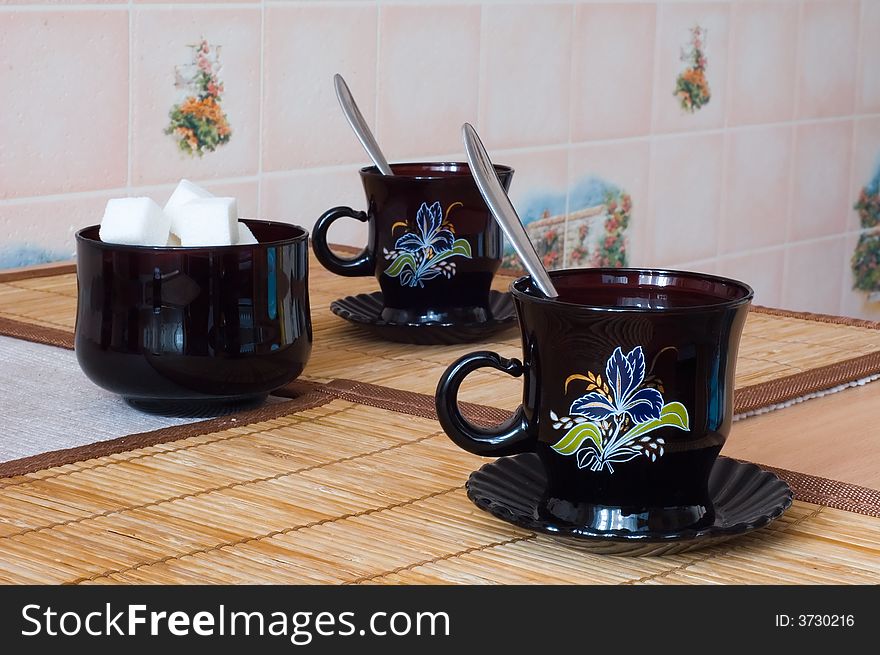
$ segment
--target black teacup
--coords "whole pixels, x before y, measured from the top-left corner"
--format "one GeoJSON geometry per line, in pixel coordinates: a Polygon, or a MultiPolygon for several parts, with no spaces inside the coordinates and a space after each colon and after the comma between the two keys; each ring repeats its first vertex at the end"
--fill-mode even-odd
{"type": "Polygon", "coordinates": [[[313,340],[308,291],[308,232],[294,225],[268,221],[244,220],[260,243],[228,246],[181,247],[123,245],[101,242],[97,225],[82,229],[76,234],[78,299],[75,338],[76,355],[81,368],[93,382],[130,400],[144,410],[167,412],[189,412],[201,407],[217,412],[217,405],[253,403],[299,376],[309,358],[313,340]]]}
{"type": "MultiPolygon", "coordinates": [[[[478,322],[488,319],[490,283],[501,262],[503,244],[502,233],[490,213],[465,163],[406,163],[392,165],[393,176],[382,175],[375,166],[363,168],[360,173],[367,200],[367,212],[337,206],[324,213],[314,227],[312,241],[315,254],[322,265],[332,272],[344,276],[377,276],[382,291],[384,307],[381,318],[393,323],[478,322]],[[369,223],[368,245],[353,259],[343,259],[332,253],[327,244],[327,232],[331,224],[343,216],[369,223]]],[[[510,167],[496,166],[496,171],[504,187],[508,189],[513,173],[510,167]]]]}
{"type": "Polygon", "coordinates": [[[543,296],[526,276],[511,284],[522,333],[524,363],[487,351],[469,353],[447,368],[437,387],[436,405],[440,423],[452,441],[478,455],[495,456],[537,451],[546,471],[548,485],[541,518],[597,530],[639,532],[673,530],[710,523],[715,518],[708,491],[708,476],[730,430],[737,349],[753,292],[747,285],[730,279],[688,272],[624,269],[559,270],[550,274],[560,296],[551,300],[543,296]],[[492,430],[474,426],[461,415],[456,398],[463,378],[479,367],[492,367],[516,376],[524,374],[524,401],[509,422],[492,430]]]}

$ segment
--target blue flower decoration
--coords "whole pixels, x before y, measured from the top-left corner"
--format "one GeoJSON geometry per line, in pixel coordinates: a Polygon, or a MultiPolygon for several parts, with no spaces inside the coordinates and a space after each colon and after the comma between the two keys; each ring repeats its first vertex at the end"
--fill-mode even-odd
{"type": "Polygon", "coordinates": [[[663,401],[662,396],[658,390],[651,388],[641,388],[645,375],[645,364],[642,346],[637,346],[625,356],[618,346],[608,360],[606,366],[606,378],[611,389],[610,395],[595,390],[579,398],[572,403],[570,410],[571,414],[585,417],[591,421],[602,421],[612,417],[627,415],[637,424],[660,418],[663,401]]]}
{"type": "Polygon", "coordinates": [[[443,212],[439,202],[435,202],[429,206],[425,203],[421,204],[416,217],[416,232],[410,232],[403,235],[396,241],[395,248],[406,252],[428,251],[430,248],[436,255],[452,249],[455,239],[452,231],[443,227],[443,212]]]}

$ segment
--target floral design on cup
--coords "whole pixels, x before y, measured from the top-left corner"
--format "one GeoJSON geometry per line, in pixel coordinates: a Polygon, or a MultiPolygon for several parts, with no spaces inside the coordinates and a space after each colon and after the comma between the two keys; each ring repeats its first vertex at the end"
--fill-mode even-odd
{"type": "Polygon", "coordinates": [[[664,438],[649,434],[663,427],[671,427],[686,431],[690,431],[688,410],[679,402],[664,403],[661,380],[646,376],[644,354],[641,346],[636,346],[626,355],[618,346],[607,361],[604,381],[601,375],[592,373],[570,375],[565,382],[566,393],[570,383],[577,380],[587,382],[587,393],[577,398],[571,405],[567,416],[559,416],[550,410],[553,429],[567,431],[552,447],[554,451],[566,456],[575,455],[578,468],[598,472],[607,468],[610,473],[614,473],[613,465],[627,462],[642,455],[653,461],[664,455],[664,438]]]}
{"type": "MultiPolygon", "coordinates": [[[[454,208],[462,206],[461,203],[454,203],[447,208],[445,218],[439,201],[429,205],[423,202],[417,212],[415,229],[407,231],[396,240],[394,249],[390,250],[384,249],[385,258],[392,261],[384,273],[389,276],[399,278],[401,285],[411,287],[424,287],[424,282],[441,276],[451,279],[456,274],[456,263],[450,260],[456,257],[472,258],[472,253],[470,243],[464,238],[455,239],[455,226],[447,219],[454,208]]],[[[399,226],[408,228],[407,222],[399,221],[392,226],[392,233],[399,226]]]]}
{"type": "Polygon", "coordinates": [[[202,38],[199,43],[190,46],[193,50],[193,62],[175,69],[175,87],[189,89],[189,95],[179,104],[174,105],[169,113],[170,121],[164,132],[168,135],[174,136],[181,151],[192,156],[202,156],[207,152],[212,152],[230,140],[231,130],[227,117],[220,104],[224,86],[218,75],[221,68],[220,59],[220,45],[212,48],[206,39],[202,38]]]}
{"type": "Polygon", "coordinates": [[[688,49],[683,48],[680,56],[681,60],[690,65],[680,73],[676,81],[675,96],[679,99],[682,109],[690,113],[694,113],[710,101],[711,94],[706,73],[708,62],[705,52],[706,29],[698,25],[691,29],[691,38],[688,49]]]}

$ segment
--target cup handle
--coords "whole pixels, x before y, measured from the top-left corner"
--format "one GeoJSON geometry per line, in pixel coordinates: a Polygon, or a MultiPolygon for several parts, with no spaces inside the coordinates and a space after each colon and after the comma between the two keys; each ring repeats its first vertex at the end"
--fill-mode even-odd
{"type": "Polygon", "coordinates": [[[327,241],[327,232],[332,223],[339,218],[348,217],[363,222],[370,220],[366,212],[354,210],[349,207],[340,206],[329,209],[318,219],[313,229],[312,242],[313,250],[318,261],[327,269],[333,273],[343,276],[370,276],[374,274],[374,258],[369,246],[352,259],[343,259],[334,254],[329,247],[327,241]]]}
{"type": "Polygon", "coordinates": [[[530,428],[521,405],[509,420],[491,429],[482,428],[473,424],[462,415],[458,403],[458,394],[461,383],[468,374],[481,367],[491,367],[518,378],[523,372],[523,363],[517,359],[507,359],[492,351],[477,351],[463,356],[447,368],[438,384],[435,397],[435,405],[440,424],[452,441],[465,450],[481,456],[502,456],[532,451],[536,442],[536,433],[530,428]]]}

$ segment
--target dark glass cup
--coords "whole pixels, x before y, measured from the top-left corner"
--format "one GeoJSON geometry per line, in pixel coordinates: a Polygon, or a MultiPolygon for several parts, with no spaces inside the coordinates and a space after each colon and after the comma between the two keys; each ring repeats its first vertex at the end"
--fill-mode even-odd
{"type": "Polygon", "coordinates": [[[740,337],[753,293],[748,285],[725,278],[688,272],[626,269],[583,269],[551,272],[559,299],[546,299],[525,276],[511,284],[522,334],[523,362],[487,351],[470,353],[449,366],[437,387],[436,406],[441,426],[454,442],[470,452],[491,457],[536,451],[545,469],[549,485],[540,511],[559,524],[600,530],[638,532],[673,530],[712,523],[715,515],[708,494],[708,476],[731,426],[735,365],[740,337]],[[474,426],[460,414],[457,393],[463,378],[479,367],[491,367],[525,379],[523,402],[509,422],[492,430],[474,426]]]}
{"type": "Polygon", "coordinates": [[[191,404],[253,402],[300,376],[309,357],[312,341],[308,288],[308,233],[299,227],[283,223],[245,220],[259,244],[210,247],[148,247],[100,242],[97,225],[85,228],[76,234],[78,298],[75,344],[77,360],[85,373],[94,383],[144,407],[185,407],[191,404]]]}
{"type": "MultiPolygon", "coordinates": [[[[395,323],[480,322],[490,319],[489,304],[490,284],[502,260],[503,234],[490,214],[466,163],[408,163],[392,165],[393,176],[382,175],[375,166],[361,169],[360,174],[366,195],[367,212],[336,206],[324,213],[314,227],[312,241],[315,254],[320,263],[333,273],[344,276],[376,276],[382,291],[384,307],[380,319],[395,323]],[[327,231],[332,223],[343,216],[368,223],[368,243],[364,250],[352,259],[339,258],[327,245],[327,231]]],[[[496,171],[505,189],[509,187],[514,170],[505,166],[495,166],[496,171]]]]}

